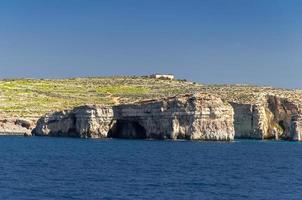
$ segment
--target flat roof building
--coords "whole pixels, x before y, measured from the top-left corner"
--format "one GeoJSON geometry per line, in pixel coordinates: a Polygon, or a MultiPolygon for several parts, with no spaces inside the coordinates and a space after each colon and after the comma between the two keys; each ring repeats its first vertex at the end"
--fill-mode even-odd
{"type": "Polygon", "coordinates": [[[148,77],[158,79],[173,80],[174,79],[174,75],[170,74],[153,74],[148,77]]]}

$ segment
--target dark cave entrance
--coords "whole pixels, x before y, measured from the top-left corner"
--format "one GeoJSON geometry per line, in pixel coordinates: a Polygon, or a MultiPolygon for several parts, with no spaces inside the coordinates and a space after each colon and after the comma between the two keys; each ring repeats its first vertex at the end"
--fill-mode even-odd
{"type": "Polygon", "coordinates": [[[282,120],[281,119],[278,123],[279,127],[283,130],[281,130],[282,132],[283,134],[286,129],[286,126],[284,121],[282,120]]]}
{"type": "Polygon", "coordinates": [[[115,138],[125,138],[140,139],[144,139],[147,137],[145,128],[138,123],[137,121],[121,120],[117,120],[116,122],[110,130],[108,134],[108,137],[115,138]]]}

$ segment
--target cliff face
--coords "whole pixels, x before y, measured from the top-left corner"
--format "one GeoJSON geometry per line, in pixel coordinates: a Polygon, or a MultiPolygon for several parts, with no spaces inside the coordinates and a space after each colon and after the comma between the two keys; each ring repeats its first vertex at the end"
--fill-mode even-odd
{"type": "Polygon", "coordinates": [[[259,108],[257,105],[253,104],[249,104],[235,103],[231,102],[230,104],[231,104],[234,110],[234,121],[235,137],[238,138],[245,139],[243,138],[257,139],[261,139],[262,137],[262,133],[260,127],[260,123],[259,108]]]}
{"type": "Polygon", "coordinates": [[[220,140],[231,140],[234,138],[233,115],[233,109],[229,104],[224,102],[219,98],[205,94],[198,93],[194,95],[185,95],[166,99],[158,101],[141,102],[141,103],[116,106],[110,108],[106,107],[88,106],[80,107],[68,112],[59,112],[42,118],[38,121],[37,126],[34,131],[35,135],[65,136],[101,138],[102,137],[125,138],[141,138],[172,139],[220,140]]]}
{"type": "Polygon", "coordinates": [[[93,138],[101,138],[106,137],[112,122],[113,112],[112,108],[107,107],[87,106],[81,106],[69,111],[56,112],[50,115],[46,115],[38,120],[36,128],[33,130],[33,134],[39,136],[57,136],[70,137],[93,138]]]}
{"type": "Polygon", "coordinates": [[[297,115],[296,115],[292,117],[291,130],[290,134],[292,138],[292,140],[299,141],[301,141],[302,139],[302,118],[301,114],[297,115]]]}
{"type": "Polygon", "coordinates": [[[300,140],[302,132],[301,131],[302,128],[301,123],[301,113],[298,108],[297,104],[285,98],[281,98],[276,96],[269,95],[259,99],[255,104],[250,104],[230,103],[234,109],[234,117],[235,137],[238,138],[268,139],[300,140]]]}
{"type": "Polygon", "coordinates": [[[199,93],[195,95],[187,95],[166,99],[162,101],[147,102],[133,105],[123,105],[114,107],[114,114],[116,121],[108,136],[112,137],[119,137],[126,138],[131,137],[138,138],[181,139],[214,140],[232,140],[234,136],[233,119],[233,112],[231,106],[225,103],[220,99],[209,95],[199,93]]]}
{"type": "Polygon", "coordinates": [[[193,95],[184,95],[156,101],[147,101],[134,104],[126,104],[112,107],[92,106],[84,106],[78,107],[70,111],[58,112],[42,117],[38,122],[36,127],[33,132],[36,135],[60,136],[90,138],[103,138],[107,137],[116,138],[137,138],[176,139],[211,140],[231,140],[235,138],[262,139],[302,140],[302,113],[297,104],[289,99],[279,97],[272,95],[262,96],[254,103],[236,103],[234,102],[226,103],[219,98],[203,93],[198,93],[193,95]]]}

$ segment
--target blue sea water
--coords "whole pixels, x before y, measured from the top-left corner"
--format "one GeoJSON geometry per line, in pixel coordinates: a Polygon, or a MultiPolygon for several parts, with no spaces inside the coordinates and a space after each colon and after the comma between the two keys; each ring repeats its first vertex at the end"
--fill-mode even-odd
{"type": "Polygon", "coordinates": [[[302,143],[292,142],[252,141],[246,140],[231,142],[211,142],[136,140],[109,139],[101,140],[61,138],[33,137],[29,138],[4,136],[0,138],[0,199],[134,199],[226,199],[230,200],[245,199],[268,199],[302,199],[302,143]]]}

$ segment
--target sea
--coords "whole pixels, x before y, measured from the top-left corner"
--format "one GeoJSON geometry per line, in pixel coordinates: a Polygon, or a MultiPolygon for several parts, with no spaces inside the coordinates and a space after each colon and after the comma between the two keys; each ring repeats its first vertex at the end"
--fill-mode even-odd
{"type": "Polygon", "coordinates": [[[153,199],[167,199],[242,200],[274,200],[283,199],[290,200],[302,200],[302,143],[296,142],[248,140],[241,140],[230,142],[175,141],[115,139],[88,139],[37,137],[0,136],[0,199],[25,200],[52,200],[83,199],[87,200],[100,199],[153,199]]]}

